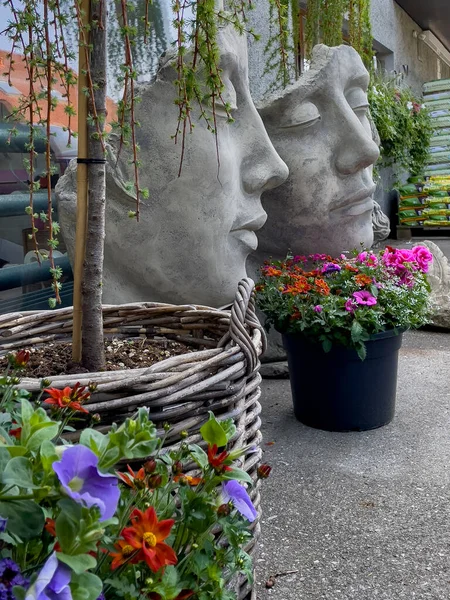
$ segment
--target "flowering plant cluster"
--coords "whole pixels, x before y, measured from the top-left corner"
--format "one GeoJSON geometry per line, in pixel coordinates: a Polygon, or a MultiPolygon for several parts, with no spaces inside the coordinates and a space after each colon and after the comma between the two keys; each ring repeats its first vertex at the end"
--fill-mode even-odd
{"type": "MultiPolygon", "coordinates": [[[[146,409],[141,408],[136,416],[104,434],[91,428],[83,429],[78,443],[72,445],[63,439],[71,420],[87,409],[82,405],[89,399],[90,391],[79,384],[59,390],[46,387],[49,382],[43,382],[38,400],[32,403],[28,393],[20,389],[18,376],[29,357],[23,352],[10,356],[8,371],[0,380],[0,599],[5,600],[99,600],[115,599],[182,600],[231,600],[236,597],[231,584],[240,573],[252,579],[251,559],[244,549],[251,537],[249,525],[258,515],[246,488],[254,482],[238,465],[256,448],[226,449],[237,432],[232,420],[218,421],[212,413],[201,429],[203,447],[182,441],[176,450],[165,451],[146,409]]],[[[258,471],[261,478],[268,477],[271,467],[262,464],[258,471]]]]}
{"type": "Polygon", "coordinates": [[[417,98],[409,88],[397,86],[396,82],[379,78],[374,80],[368,94],[371,115],[379,134],[381,143],[381,151],[380,166],[395,166],[398,180],[402,170],[412,175],[416,176],[422,173],[428,156],[433,129],[431,116],[429,111],[419,98],[417,98]]]}
{"type": "Polygon", "coordinates": [[[402,250],[389,247],[377,254],[367,251],[355,252],[350,258],[343,254],[338,259],[318,254],[307,257],[288,256],[286,260],[265,264],[262,268],[262,278],[256,288],[258,304],[267,317],[267,323],[283,333],[299,333],[314,341],[321,342],[325,351],[330,351],[333,342],[355,348],[362,359],[366,356],[365,342],[372,335],[386,330],[415,328],[427,324],[429,316],[429,286],[425,276],[433,257],[426,247],[418,246],[410,250],[402,250]]]}

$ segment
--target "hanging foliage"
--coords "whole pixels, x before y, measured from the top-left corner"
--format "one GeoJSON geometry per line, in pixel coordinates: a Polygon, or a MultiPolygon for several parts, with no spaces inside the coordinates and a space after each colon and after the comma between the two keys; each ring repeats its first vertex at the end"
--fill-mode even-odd
{"type": "Polygon", "coordinates": [[[373,53],[372,48],[372,36],[370,16],[370,0],[307,0],[306,21],[304,36],[304,55],[301,48],[302,40],[300,35],[301,25],[300,0],[269,0],[270,10],[270,37],[265,50],[267,57],[267,65],[266,72],[275,75],[271,88],[285,87],[292,81],[294,73],[296,79],[300,74],[299,64],[303,57],[310,59],[313,47],[320,43],[330,46],[338,46],[347,41],[357,50],[367,68],[371,69],[373,53]]]}
{"type": "Polygon", "coordinates": [[[347,37],[346,32],[346,20],[348,20],[348,38],[350,45],[358,51],[367,67],[370,68],[373,54],[372,49],[372,39],[370,15],[370,0],[308,0],[306,24],[306,50],[307,56],[311,56],[312,48],[319,43],[323,43],[329,46],[336,46],[342,44],[347,37]]]}

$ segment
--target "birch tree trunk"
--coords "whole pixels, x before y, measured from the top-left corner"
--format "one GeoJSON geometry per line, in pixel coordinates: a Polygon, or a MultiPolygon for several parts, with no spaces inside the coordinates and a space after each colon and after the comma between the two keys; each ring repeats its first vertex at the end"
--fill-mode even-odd
{"type": "Polygon", "coordinates": [[[89,111],[90,119],[88,128],[89,144],[89,159],[100,162],[88,165],[88,216],[86,250],[83,272],[83,286],[82,365],[90,371],[100,371],[105,365],[102,310],[102,286],[105,230],[105,202],[106,184],[105,180],[104,147],[98,131],[103,132],[106,113],[106,7],[105,0],[93,0],[91,7],[91,52],[90,67],[96,108],[89,101],[89,111]],[[95,110],[98,116],[98,127],[93,117],[95,110]]]}

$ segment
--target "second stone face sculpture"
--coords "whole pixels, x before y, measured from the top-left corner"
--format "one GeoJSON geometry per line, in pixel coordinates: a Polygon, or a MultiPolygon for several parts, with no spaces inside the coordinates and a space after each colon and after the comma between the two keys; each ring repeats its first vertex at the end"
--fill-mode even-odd
{"type": "Polygon", "coordinates": [[[373,141],[368,114],[367,88],[369,83],[369,75],[356,51],[346,46],[332,48],[321,45],[315,47],[310,68],[297,82],[263,104],[260,113],[274,146],[289,168],[289,178],[283,185],[263,195],[263,205],[268,215],[267,223],[258,234],[259,242],[257,258],[261,260],[269,256],[283,257],[289,249],[296,254],[325,253],[335,255],[363,244],[368,247],[373,243],[372,215],[375,186],[372,177],[372,168],[379,155],[377,144],[373,141]]]}
{"type": "MultiPolygon", "coordinates": [[[[140,89],[142,101],[137,108],[139,156],[141,162],[140,185],[149,189],[150,197],[141,204],[139,223],[127,216],[129,210],[134,210],[135,203],[124,183],[133,179],[132,153],[124,151],[116,165],[115,148],[111,148],[107,171],[106,227],[103,302],[115,304],[137,301],[154,301],[174,303],[191,303],[220,306],[233,301],[238,281],[246,275],[246,258],[257,246],[256,231],[264,224],[266,217],[260,199],[262,192],[282,183],[288,176],[287,167],[276,153],[251,98],[248,83],[247,42],[231,26],[219,30],[220,64],[225,88],[221,98],[231,106],[234,123],[228,124],[226,112],[217,100],[216,113],[220,167],[217,159],[215,138],[195,113],[192,120],[196,125],[193,135],[187,135],[183,167],[179,178],[181,139],[176,146],[172,138],[177,126],[178,107],[174,103],[176,92],[174,81],[177,75],[172,63],[167,59],[155,82],[140,89]]],[[[76,165],[72,164],[57,188],[59,215],[69,254],[73,255],[73,240],[76,205],[76,165]]]]}

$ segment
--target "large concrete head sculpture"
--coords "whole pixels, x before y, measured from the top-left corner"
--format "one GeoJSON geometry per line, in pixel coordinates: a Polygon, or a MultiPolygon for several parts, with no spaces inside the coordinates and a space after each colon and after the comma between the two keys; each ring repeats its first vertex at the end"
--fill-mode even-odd
{"type": "MultiPolygon", "coordinates": [[[[246,275],[246,258],[257,246],[256,231],[264,224],[266,217],[260,199],[262,192],[282,183],[288,176],[287,168],[274,149],[250,96],[246,39],[229,26],[220,30],[218,38],[225,100],[231,104],[234,123],[228,125],[224,108],[216,104],[220,169],[217,161],[215,139],[200,120],[193,119],[196,126],[192,135],[187,135],[182,172],[179,178],[180,148],[171,138],[176,129],[178,109],[174,102],[176,95],[176,73],[170,60],[161,68],[155,81],[139,90],[141,101],[137,108],[139,156],[141,162],[140,185],[149,189],[149,200],[142,200],[139,223],[127,217],[128,210],[134,210],[134,200],[126,190],[124,183],[133,179],[129,150],[123,153],[117,165],[114,156],[108,163],[105,256],[103,302],[155,301],[204,304],[220,306],[233,300],[238,281],[246,275]]],[[[76,166],[72,165],[68,173],[58,185],[60,219],[68,248],[73,248],[72,232],[76,202],[74,194],[76,166]]]]}
{"type": "Polygon", "coordinates": [[[367,90],[369,75],[356,51],[347,45],[333,48],[320,45],[315,47],[310,70],[278,97],[272,98],[263,105],[260,112],[274,146],[289,168],[290,176],[285,184],[263,196],[263,205],[268,214],[267,223],[259,233],[259,256],[283,256],[289,248],[298,255],[318,252],[335,254],[358,247],[362,241],[368,247],[373,242],[372,219],[374,184],[372,178],[372,167],[379,155],[377,144],[373,141],[368,114],[367,90]]]}

